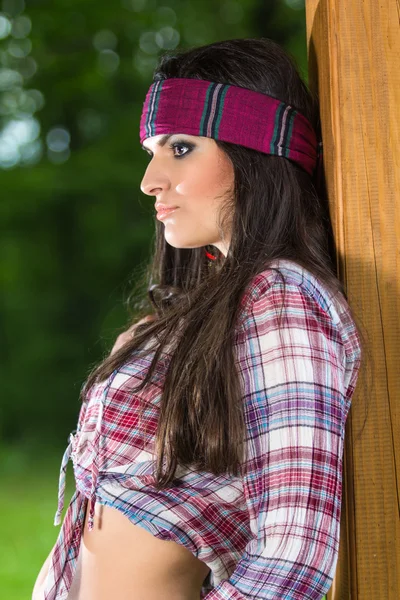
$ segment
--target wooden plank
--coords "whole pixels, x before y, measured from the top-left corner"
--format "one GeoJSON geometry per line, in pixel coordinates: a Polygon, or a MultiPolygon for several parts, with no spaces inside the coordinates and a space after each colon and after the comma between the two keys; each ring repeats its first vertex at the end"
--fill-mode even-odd
{"type": "Polygon", "coordinates": [[[400,515],[399,486],[400,454],[400,6],[398,0],[355,0],[306,0],[307,40],[310,88],[319,94],[324,150],[324,161],[331,214],[338,251],[338,269],[356,319],[361,321],[371,357],[365,357],[364,370],[360,375],[346,427],[340,551],[334,582],[327,600],[398,600],[400,596],[400,515]]]}

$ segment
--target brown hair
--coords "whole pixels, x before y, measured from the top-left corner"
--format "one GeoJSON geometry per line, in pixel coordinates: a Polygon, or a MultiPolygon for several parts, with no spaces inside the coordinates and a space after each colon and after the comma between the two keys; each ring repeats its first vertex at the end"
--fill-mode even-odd
{"type": "MultiPolygon", "coordinates": [[[[174,248],[165,241],[163,223],[156,221],[154,254],[144,276],[145,285],[134,297],[135,319],[154,311],[158,318],[155,322],[140,324],[134,338],[92,370],[81,393],[83,399],[93,383],[103,380],[126,362],[150,340],[155,338],[155,353],[145,378],[133,391],[140,391],[151,378],[164,349],[175,339],[162,391],[157,435],[156,488],[166,487],[173,479],[177,464],[203,469],[218,475],[227,472],[237,475],[240,471],[245,431],[240,381],[235,364],[234,335],[241,301],[251,280],[278,258],[289,259],[303,266],[316,276],[333,295],[345,291],[336,271],[336,253],[325,187],[316,189],[314,180],[302,169],[290,161],[240,146],[215,140],[234,166],[234,186],[221,212],[219,225],[222,237],[227,220],[231,218],[231,241],[226,258],[213,247],[208,248],[218,259],[209,266],[204,247],[189,249],[174,248]]],[[[307,117],[320,138],[319,105],[300,76],[294,59],[278,44],[266,38],[226,40],[187,50],[163,54],[154,75],[154,80],[176,77],[197,78],[244,87],[273,96],[291,105],[307,117]]]]}

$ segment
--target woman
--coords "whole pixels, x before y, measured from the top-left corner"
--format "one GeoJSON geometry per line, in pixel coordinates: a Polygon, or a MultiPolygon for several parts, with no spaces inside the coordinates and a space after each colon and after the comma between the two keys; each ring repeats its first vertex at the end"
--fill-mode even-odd
{"type": "Polygon", "coordinates": [[[317,103],[302,80],[294,62],[279,45],[268,39],[235,39],[163,56],[144,102],[140,128],[141,143],[151,158],[141,184],[141,191],[157,201],[156,250],[148,274],[148,303],[138,304],[144,317],[119,336],[109,356],[91,373],[83,389],[77,432],[72,435],[62,463],[56,524],[60,522],[67,462],[72,454],[77,487],[64,518],[59,537],[38,578],[33,597],[48,600],[131,600],[320,599],[332,585],[338,553],[342,483],[342,459],[345,424],[361,363],[361,336],[335,269],[335,252],[323,179],[317,103]]]}

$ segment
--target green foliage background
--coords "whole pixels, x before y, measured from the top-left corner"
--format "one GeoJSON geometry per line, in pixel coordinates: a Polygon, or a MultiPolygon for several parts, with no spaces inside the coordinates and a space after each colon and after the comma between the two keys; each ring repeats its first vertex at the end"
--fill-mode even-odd
{"type": "Polygon", "coordinates": [[[79,390],[90,368],[108,352],[128,317],[124,301],[148,260],[154,229],[153,200],[142,194],[139,187],[147,161],[139,145],[139,123],[141,108],[159,54],[176,47],[185,48],[236,37],[271,37],[296,57],[304,78],[308,79],[304,5],[303,0],[124,0],[117,2],[82,0],[3,0],[0,12],[0,286],[0,360],[0,469],[3,475],[1,490],[0,595],[11,600],[30,598],[33,579],[54,542],[58,531],[52,525],[57,500],[58,466],[70,431],[75,427],[79,405],[79,390]],[[62,150],[54,144],[55,127],[70,138],[62,150]],[[23,140],[16,125],[23,123],[37,131],[23,140]]]}
{"type": "MultiPolygon", "coordinates": [[[[236,37],[270,37],[281,43],[296,56],[305,75],[306,69],[306,52],[304,7],[296,10],[282,0],[229,2],[168,0],[159,4],[156,0],[124,0],[120,3],[78,0],[35,1],[24,7],[23,2],[5,0],[2,15],[12,21],[26,15],[31,21],[29,57],[15,57],[8,52],[10,41],[21,42],[10,34],[0,42],[3,67],[17,71],[25,59],[35,60],[37,68],[33,76],[4,91],[12,114],[1,111],[2,125],[27,113],[21,93],[37,89],[43,96],[43,107],[32,114],[40,126],[41,158],[32,164],[20,164],[0,170],[1,184],[0,221],[1,229],[0,277],[2,292],[0,303],[0,324],[3,341],[1,353],[1,396],[0,439],[9,441],[46,436],[56,442],[73,428],[77,410],[79,390],[90,367],[101,358],[125,324],[127,313],[123,303],[139,268],[146,262],[151,247],[154,224],[152,199],[142,194],[139,187],[146,163],[138,138],[140,112],[157,57],[179,41],[178,47],[188,47],[236,37]],[[63,127],[70,133],[69,156],[48,149],[45,138],[54,127],[63,127]]],[[[292,6],[303,4],[292,0],[292,6]]]]}

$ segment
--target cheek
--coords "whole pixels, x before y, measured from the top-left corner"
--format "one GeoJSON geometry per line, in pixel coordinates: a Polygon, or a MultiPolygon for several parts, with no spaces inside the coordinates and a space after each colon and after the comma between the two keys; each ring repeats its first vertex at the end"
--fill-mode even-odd
{"type": "Polygon", "coordinates": [[[185,173],[175,188],[178,194],[187,198],[206,198],[213,199],[230,185],[232,177],[232,172],[229,165],[222,165],[215,160],[207,162],[207,164],[196,167],[185,173]]]}
{"type": "Polygon", "coordinates": [[[201,196],[205,197],[204,196],[206,192],[208,196],[211,185],[209,174],[202,174],[202,177],[198,174],[202,172],[199,170],[197,170],[191,174],[186,174],[180,181],[176,188],[177,193],[182,196],[189,199],[201,196]]]}

